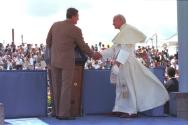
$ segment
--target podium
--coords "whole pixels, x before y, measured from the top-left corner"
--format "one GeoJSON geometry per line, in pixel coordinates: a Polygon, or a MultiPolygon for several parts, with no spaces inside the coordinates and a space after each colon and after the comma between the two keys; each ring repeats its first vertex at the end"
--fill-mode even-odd
{"type": "Polygon", "coordinates": [[[71,106],[71,112],[73,116],[81,116],[82,112],[82,105],[81,107],[82,101],[81,101],[82,99],[82,93],[83,79],[84,67],[86,60],[87,62],[87,57],[83,54],[79,48],[76,48],[75,51],[75,65],[74,76],[72,89],[71,106]]]}

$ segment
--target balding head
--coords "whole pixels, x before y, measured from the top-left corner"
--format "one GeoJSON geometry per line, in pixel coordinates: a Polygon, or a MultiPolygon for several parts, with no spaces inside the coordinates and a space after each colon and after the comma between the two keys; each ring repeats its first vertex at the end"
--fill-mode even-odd
{"type": "Polygon", "coordinates": [[[126,23],[126,20],[124,16],[120,14],[116,15],[114,17],[115,20],[115,18],[121,21],[122,21],[123,24],[126,23]]]}
{"type": "Polygon", "coordinates": [[[113,19],[113,24],[116,29],[120,29],[121,26],[126,23],[126,20],[124,16],[120,14],[116,15],[115,15],[113,19]]]}

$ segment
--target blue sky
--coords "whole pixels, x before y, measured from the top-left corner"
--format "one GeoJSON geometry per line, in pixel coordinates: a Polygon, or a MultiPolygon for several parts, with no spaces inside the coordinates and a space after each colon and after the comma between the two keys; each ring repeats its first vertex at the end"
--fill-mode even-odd
{"type": "Polygon", "coordinates": [[[81,28],[86,42],[90,44],[94,44],[100,42],[110,42],[118,31],[119,30],[115,30],[112,24],[112,19],[114,15],[119,14],[123,14],[126,18],[128,23],[135,26],[146,34],[148,38],[157,33],[159,40],[164,40],[168,38],[177,32],[177,4],[176,0],[0,0],[0,13],[1,17],[0,30],[0,42],[11,43],[11,29],[14,28],[15,30],[15,41],[17,44],[21,43],[21,36],[23,33],[24,42],[33,43],[45,43],[46,36],[50,27],[53,22],[63,20],[65,19],[66,11],[67,7],[76,7],[79,11],[80,19],[77,25],[81,28]]]}

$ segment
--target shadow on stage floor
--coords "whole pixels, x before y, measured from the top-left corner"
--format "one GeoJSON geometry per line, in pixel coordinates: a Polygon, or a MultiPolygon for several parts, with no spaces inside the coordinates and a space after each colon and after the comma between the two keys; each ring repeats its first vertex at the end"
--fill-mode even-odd
{"type": "Polygon", "coordinates": [[[140,116],[137,118],[121,118],[108,116],[102,115],[87,115],[89,116],[79,117],[75,119],[77,120],[58,120],[52,117],[34,118],[28,118],[10,119],[5,119],[5,125],[188,125],[188,120],[174,117],[152,117],[140,116]]]}

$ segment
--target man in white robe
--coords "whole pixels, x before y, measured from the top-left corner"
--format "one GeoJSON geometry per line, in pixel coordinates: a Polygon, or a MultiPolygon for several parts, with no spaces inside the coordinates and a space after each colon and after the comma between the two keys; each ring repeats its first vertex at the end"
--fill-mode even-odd
{"type": "Polygon", "coordinates": [[[113,46],[101,52],[102,59],[112,58],[114,59],[114,63],[111,70],[111,76],[110,78],[112,83],[116,84],[116,94],[115,105],[112,112],[120,112],[122,117],[128,117],[134,116],[139,112],[145,111],[162,105],[169,99],[168,93],[158,78],[146,67],[140,62],[136,58],[134,51],[136,43],[145,41],[146,36],[141,32],[134,27],[130,25],[126,24],[126,21],[123,15],[116,15],[113,20],[113,24],[116,29],[120,29],[120,31],[115,37],[112,41],[113,42],[113,46]]]}

